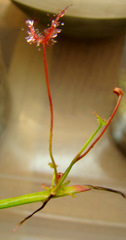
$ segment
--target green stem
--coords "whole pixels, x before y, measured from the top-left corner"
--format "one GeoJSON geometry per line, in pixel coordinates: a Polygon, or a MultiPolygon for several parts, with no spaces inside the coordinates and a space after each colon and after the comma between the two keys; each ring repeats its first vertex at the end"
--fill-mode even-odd
{"type": "MultiPolygon", "coordinates": [[[[71,195],[72,196],[75,194],[87,191],[92,189],[108,191],[120,194],[122,195],[122,197],[126,198],[126,195],[123,193],[117,190],[112,189],[104,187],[97,186],[91,185],[75,185],[71,186],[63,187],[63,189],[57,191],[56,195],[51,195],[51,189],[50,189],[46,191],[34,193],[29,194],[21,196],[5,199],[1,199],[0,202],[0,209],[3,209],[17,206],[25,204],[33,203],[38,202],[43,202],[43,204],[42,206],[46,204],[51,198],[58,198],[67,196],[71,195]]],[[[38,211],[41,210],[42,207],[40,207],[40,208],[31,214],[32,215],[38,211]]]]}
{"type": "Polygon", "coordinates": [[[50,130],[49,145],[49,152],[51,160],[53,165],[55,177],[55,183],[56,185],[58,180],[57,173],[57,169],[54,159],[52,152],[52,145],[53,129],[53,106],[51,94],[49,83],[48,70],[47,66],[46,53],[46,47],[44,43],[43,46],[43,56],[44,62],[45,72],[46,82],[48,95],[50,107],[50,113],[51,117],[50,124],[50,130]]]}
{"type": "Polygon", "coordinates": [[[1,199],[0,202],[0,209],[1,209],[17,206],[31,203],[38,202],[42,201],[42,202],[46,200],[48,197],[50,193],[49,191],[42,191],[44,192],[40,192],[28,194],[16,197],[5,199],[1,199]]]}
{"type": "Polygon", "coordinates": [[[98,132],[102,126],[102,124],[100,124],[96,130],[92,135],[87,141],[79,152],[74,158],[64,173],[62,177],[59,182],[54,189],[54,192],[55,194],[60,187],[68,175],[71,169],[76,162],[79,157],[89,144],[98,132]]]}

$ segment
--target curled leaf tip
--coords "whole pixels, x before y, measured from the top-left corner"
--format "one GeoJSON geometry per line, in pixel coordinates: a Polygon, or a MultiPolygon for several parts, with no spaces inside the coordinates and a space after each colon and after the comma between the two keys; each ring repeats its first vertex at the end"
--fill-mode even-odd
{"type": "Polygon", "coordinates": [[[117,94],[119,96],[123,96],[123,90],[121,88],[115,87],[117,88],[114,88],[113,92],[117,94]]]}

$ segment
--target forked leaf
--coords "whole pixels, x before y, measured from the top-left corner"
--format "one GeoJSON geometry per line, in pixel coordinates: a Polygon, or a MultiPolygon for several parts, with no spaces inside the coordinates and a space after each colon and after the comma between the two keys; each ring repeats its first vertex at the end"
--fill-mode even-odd
{"type": "Polygon", "coordinates": [[[102,117],[101,119],[101,115],[100,117],[96,112],[94,113],[96,116],[100,126],[102,126],[106,125],[108,121],[103,119],[102,117]]]}

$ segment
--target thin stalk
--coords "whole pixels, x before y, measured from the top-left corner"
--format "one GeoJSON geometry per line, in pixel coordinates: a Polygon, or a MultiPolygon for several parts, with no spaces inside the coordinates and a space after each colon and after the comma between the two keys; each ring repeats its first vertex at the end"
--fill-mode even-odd
{"type": "Polygon", "coordinates": [[[50,121],[50,130],[49,145],[49,152],[51,160],[53,165],[55,177],[55,184],[57,184],[57,170],[53,155],[52,150],[52,145],[53,129],[53,106],[51,94],[49,83],[48,70],[47,66],[46,53],[46,47],[44,43],[43,45],[43,56],[44,62],[45,74],[47,89],[49,101],[50,109],[51,120],[50,121]]]}

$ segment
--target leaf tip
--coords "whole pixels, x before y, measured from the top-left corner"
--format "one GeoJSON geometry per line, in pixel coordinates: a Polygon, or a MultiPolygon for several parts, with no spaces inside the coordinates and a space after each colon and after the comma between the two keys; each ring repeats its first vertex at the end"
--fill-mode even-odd
{"type": "Polygon", "coordinates": [[[123,96],[123,94],[124,94],[122,89],[117,87],[115,87],[113,91],[115,93],[119,96],[123,96]]]}

